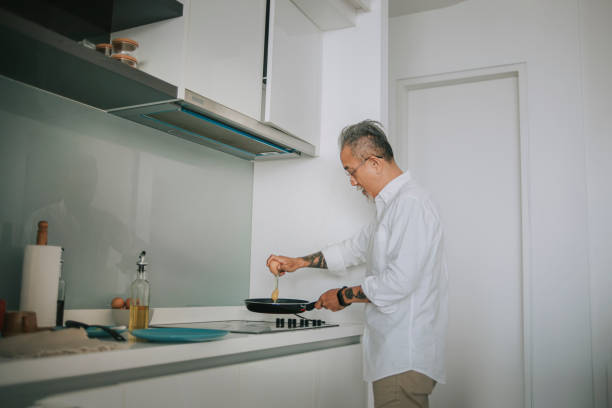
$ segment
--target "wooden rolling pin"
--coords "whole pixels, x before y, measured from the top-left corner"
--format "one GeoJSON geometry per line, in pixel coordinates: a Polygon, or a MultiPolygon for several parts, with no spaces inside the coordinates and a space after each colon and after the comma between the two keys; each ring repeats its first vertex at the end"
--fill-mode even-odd
{"type": "Polygon", "coordinates": [[[47,245],[48,241],[48,222],[46,221],[40,221],[38,224],[38,229],[37,234],[36,245],[47,245]]]}

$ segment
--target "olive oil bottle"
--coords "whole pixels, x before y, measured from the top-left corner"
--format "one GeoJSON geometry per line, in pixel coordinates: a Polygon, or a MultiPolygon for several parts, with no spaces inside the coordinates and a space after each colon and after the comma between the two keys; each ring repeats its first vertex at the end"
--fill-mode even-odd
{"type": "Polygon", "coordinates": [[[138,268],[136,279],[132,283],[130,289],[130,295],[131,299],[130,306],[130,316],[128,329],[131,331],[137,329],[144,329],[148,328],[149,316],[150,284],[147,280],[145,274],[145,267],[147,264],[145,261],[146,252],[143,250],[140,254],[137,264],[138,268]]]}

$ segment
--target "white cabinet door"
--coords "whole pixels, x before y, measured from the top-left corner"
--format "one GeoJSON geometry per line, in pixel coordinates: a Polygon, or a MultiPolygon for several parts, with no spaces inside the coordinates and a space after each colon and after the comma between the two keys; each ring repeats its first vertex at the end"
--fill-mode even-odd
{"type": "Polygon", "coordinates": [[[316,365],[316,358],[313,358],[312,353],[303,353],[252,362],[240,365],[240,408],[255,407],[278,408],[290,407],[295,408],[314,408],[315,384],[314,374],[316,365]]]}
{"type": "Polygon", "coordinates": [[[50,396],[38,401],[34,405],[35,407],[62,408],[72,408],[76,407],[83,408],[96,408],[123,407],[123,397],[121,385],[101,387],[83,391],[79,391],[66,393],[50,396]]]}
{"type": "Polygon", "coordinates": [[[317,368],[315,376],[318,384],[316,407],[321,408],[331,407],[338,408],[365,408],[367,404],[367,383],[363,381],[362,359],[362,347],[360,343],[354,345],[324,350],[317,353],[317,368]]]}
{"type": "Polygon", "coordinates": [[[267,70],[264,121],[290,133],[316,146],[320,143],[320,114],[322,35],[318,28],[289,0],[270,0],[270,22],[268,44],[267,70]]]}
{"type": "Polygon", "coordinates": [[[237,389],[239,385],[238,379],[239,371],[237,365],[208,369],[150,379],[135,381],[124,384],[125,407],[172,408],[210,407],[221,408],[233,408],[238,407],[239,401],[237,389]]]}
{"type": "Polygon", "coordinates": [[[314,408],[341,407],[354,408],[365,407],[367,403],[366,384],[362,379],[362,363],[361,344],[340,347],[259,360],[250,362],[126,382],[116,385],[51,396],[39,401],[39,406],[96,408],[109,407],[185,408],[198,407],[235,408],[265,407],[270,408],[314,408]]]}
{"type": "Polygon", "coordinates": [[[278,408],[290,406],[296,408],[325,408],[330,407],[365,408],[367,404],[367,385],[362,379],[362,361],[361,344],[353,345],[251,362],[240,366],[240,408],[255,407],[278,408]]]}
{"type": "Polygon", "coordinates": [[[261,114],[261,104],[265,35],[266,0],[207,0],[205,1],[191,1],[188,20],[185,51],[184,87],[258,120],[261,114]]]}

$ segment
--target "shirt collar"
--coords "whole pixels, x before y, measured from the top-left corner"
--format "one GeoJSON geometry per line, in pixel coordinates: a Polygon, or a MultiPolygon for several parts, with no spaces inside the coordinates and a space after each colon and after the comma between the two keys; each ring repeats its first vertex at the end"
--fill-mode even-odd
{"type": "Polygon", "coordinates": [[[388,204],[404,185],[411,181],[412,179],[409,171],[405,171],[405,172],[388,182],[379,193],[374,200],[378,207],[380,205],[384,205],[388,204]]]}

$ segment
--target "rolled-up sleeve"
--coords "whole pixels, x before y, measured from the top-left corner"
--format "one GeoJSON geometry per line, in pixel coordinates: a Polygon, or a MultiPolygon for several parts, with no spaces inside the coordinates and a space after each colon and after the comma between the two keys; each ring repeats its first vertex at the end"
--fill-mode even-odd
{"type": "Polygon", "coordinates": [[[363,292],[372,303],[380,308],[386,308],[410,295],[418,286],[429,267],[437,262],[438,252],[437,247],[441,245],[441,232],[438,220],[419,202],[409,200],[401,202],[395,208],[391,208],[391,217],[378,227],[382,232],[377,232],[374,237],[373,251],[379,250],[385,252],[374,255],[383,260],[380,264],[380,270],[366,277],[362,286],[363,292]]]}
{"type": "Polygon", "coordinates": [[[352,237],[343,241],[326,246],[322,251],[326,261],[328,269],[333,272],[340,273],[344,273],[346,268],[364,263],[366,259],[371,234],[374,227],[374,222],[363,228],[356,234],[352,237]]]}

